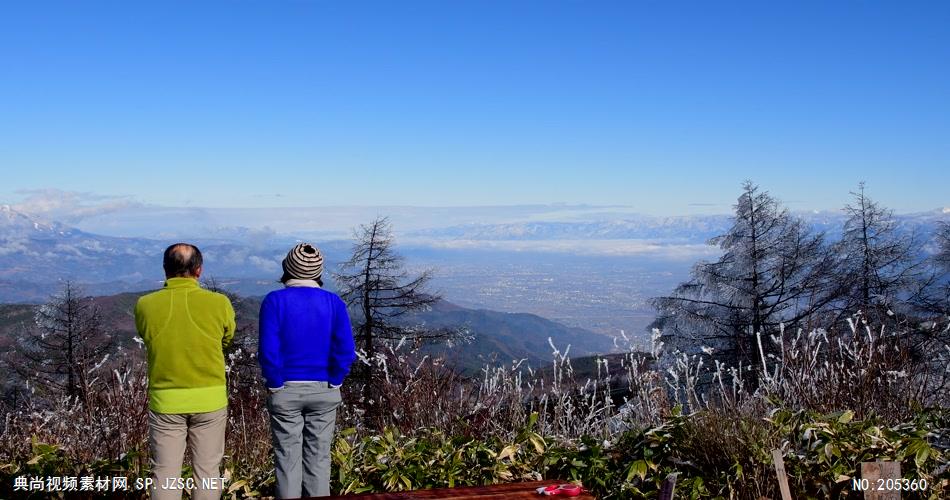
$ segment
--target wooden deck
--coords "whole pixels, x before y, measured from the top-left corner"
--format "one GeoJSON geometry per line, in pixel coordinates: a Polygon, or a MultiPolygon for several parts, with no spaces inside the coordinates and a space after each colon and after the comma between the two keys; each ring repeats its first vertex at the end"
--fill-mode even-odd
{"type": "MultiPolygon", "coordinates": [[[[347,495],[328,497],[323,498],[343,500],[353,499],[376,500],[405,500],[428,499],[494,500],[507,499],[533,499],[537,500],[545,497],[536,492],[537,488],[554,484],[561,484],[565,481],[550,480],[533,482],[504,484],[489,486],[453,488],[422,490],[394,493],[347,495]]],[[[559,495],[551,498],[565,499],[596,500],[593,496],[585,493],[575,497],[570,497],[559,495]]]]}

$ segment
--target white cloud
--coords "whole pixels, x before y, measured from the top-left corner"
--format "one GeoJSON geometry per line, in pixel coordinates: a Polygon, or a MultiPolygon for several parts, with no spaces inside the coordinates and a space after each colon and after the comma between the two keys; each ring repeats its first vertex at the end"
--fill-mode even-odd
{"type": "MultiPolygon", "coordinates": [[[[238,266],[243,265],[248,254],[248,250],[239,248],[234,248],[219,257],[221,263],[225,265],[238,266]]],[[[209,262],[214,260],[209,258],[209,262]]]]}
{"type": "Polygon", "coordinates": [[[28,255],[35,255],[35,253],[30,251],[27,245],[28,240],[24,239],[6,239],[4,240],[0,240],[0,256],[3,256],[18,253],[22,253],[28,255]]]}
{"type": "Polygon", "coordinates": [[[101,195],[85,192],[67,191],[49,188],[50,189],[21,190],[16,193],[24,197],[18,202],[10,205],[15,210],[45,219],[74,224],[86,218],[102,214],[140,206],[140,204],[127,197],[101,195]]]}
{"type": "Polygon", "coordinates": [[[70,254],[74,255],[78,257],[83,257],[83,253],[77,246],[70,244],[65,244],[59,243],[54,246],[55,253],[47,253],[48,256],[70,254]]]}
{"type": "Polygon", "coordinates": [[[280,270],[280,264],[276,260],[264,258],[257,256],[252,255],[248,259],[249,263],[259,269],[267,272],[271,272],[275,273],[280,270]]]}

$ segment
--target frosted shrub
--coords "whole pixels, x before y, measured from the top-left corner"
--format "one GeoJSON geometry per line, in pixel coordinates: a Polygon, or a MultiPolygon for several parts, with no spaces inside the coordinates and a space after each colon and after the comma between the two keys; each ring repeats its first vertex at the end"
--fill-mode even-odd
{"type": "Polygon", "coordinates": [[[769,356],[770,373],[765,377],[761,392],[782,402],[785,406],[826,412],[850,409],[860,418],[873,413],[895,422],[912,417],[923,408],[946,407],[950,404],[950,347],[934,336],[923,343],[917,342],[907,334],[874,329],[859,315],[848,320],[848,330],[836,335],[820,329],[807,333],[799,330],[792,335],[783,329],[771,339],[778,352],[769,356]]]}
{"type": "Polygon", "coordinates": [[[31,459],[37,442],[55,446],[70,464],[91,464],[101,461],[122,461],[129,470],[136,472],[144,469],[147,429],[147,386],[144,371],[128,365],[114,370],[107,376],[99,376],[86,404],[75,398],[62,397],[45,401],[28,401],[23,407],[7,413],[0,443],[0,461],[5,462],[24,458],[31,459]]]}
{"type": "MultiPolygon", "coordinates": [[[[853,472],[854,464],[843,459],[831,468],[808,448],[799,449],[803,433],[818,418],[851,433],[847,446],[863,456],[900,456],[908,450],[929,450],[918,462],[907,462],[908,471],[940,477],[932,462],[945,455],[950,426],[935,418],[919,424],[908,424],[923,407],[947,408],[950,348],[933,337],[924,347],[917,337],[874,329],[858,315],[844,332],[783,330],[761,340],[761,366],[726,366],[707,348],[688,354],[664,347],[656,331],[650,353],[633,350],[624,334],[617,341],[622,352],[597,358],[580,372],[568,349],[551,344],[551,363],[538,367],[521,360],[484,367],[476,376],[462,377],[447,362],[394,341],[372,357],[363,356],[359,363],[373,364],[380,407],[386,410],[371,418],[361,409],[361,389],[355,381],[344,383],[344,402],[338,413],[338,436],[333,463],[342,472],[335,487],[358,491],[414,485],[467,484],[547,477],[577,478],[596,488],[601,498],[640,498],[632,491],[653,495],[666,472],[683,473],[683,486],[695,495],[743,498],[774,497],[769,451],[778,447],[796,455],[787,463],[808,476],[794,487],[811,492],[824,487],[830,470],[853,472]],[[869,451],[865,429],[894,425],[888,436],[909,436],[907,443],[869,451]],[[389,468],[382,479],[376,453],[393,453],[405,449],[406,473],[389,468]],[[842,412],[869,423],[851,425],[842,412]]],[[[142,362],[97,376],[88,406],[66,397],[5,410],[0,447],[0,466],[7,476],[42,470],[67,475],[103,469],[132,476],[147,474],[147,391],[142,362]]],[[[266,495],[273,483],[268,418],[254,351],[244,346],[228,354],[230,406],[224,473],[235,485],[234,496],[266,495]]]]}
{"type": "MultiPolygon", "coordinates": [[[[371,361],[385,377],[375,383],[382,385],[383,407],[390,408],[372,428],[395,427],[410,433],[419,428],[437,428],[453,434],[505,436],[519,428],[531,413],[538,413],[537,429],[542,435],[566,441],[585,436],[599,436],[607,440],[625,429],[655,425],[670,415],[671,409],[679,404],[685,413],[714,409],[735,412],[759,418],[778,405],[824,412],[851,409],[860,417],[872,413],[896,422],[913,415],[919,408],[948,406],[950,347],[944,344],[927,346],[935,352],[922,361],[901,335],[875,331],[858,316],[849,321],[849,331],[835,335],[823,330],[789,332],[782,328],[779,334],[762,340],[762,366],[728,366],[717,360],[714,353],[688,354],[666,348],[655,331],[650,355],[628,347],[630,342],[623,333],[618,341],[628,341],[627,352],[595,360],[592,376],[578,377],[566,346],[563,350],[552,344],[552,362],[544,367],[531,367],[523,360],[483,368],[478,376],[466,379],[453,372],[442,359],[420,355],[397,344],[371,361]]],[[[370,430],[346,401],[340,417],[343,426],[370,430]]]]}

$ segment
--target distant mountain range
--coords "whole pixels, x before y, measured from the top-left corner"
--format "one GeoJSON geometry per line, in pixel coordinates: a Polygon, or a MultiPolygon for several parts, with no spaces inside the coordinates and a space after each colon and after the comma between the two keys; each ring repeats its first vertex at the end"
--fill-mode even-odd
{"type": "MultiPolygon", "coordinates": [[[[34,302],[43,300],[66,279],[82,283],[90,293],[107,294],[155,287],[162,281],[161,254],[170,239],[107,236],[84,231],[53,221],[47,221],[0,205],[0,302],[34,302]]],[[[399,237],[407,256],[424,255],[450,250],[543,251],[567,254],[657,256],[691,262],[716,251],[703,245],[710,238],[726,231],[731,223],[729,215],[666,217],[625,214],[614,214],[615,218],[602,220],[469,224],[408,231],[399,237]]],[[[243,294],[261,294],[273,288],[280,273],[280,262],[288,247],[297,239],[292,235],[276,233],[272,230],[231,227],[226,230],[207,230],[202,237],[190,240],[199,245],[205,254],[207,275],[228,281],[236,292],[243,294]]],[[[939,209],[934,211],[896,216],[902,227],[929,235],[940,221],[950,220],[950,209],[939,209]]],[[[833,238],[843,225],[844,216],[841,212],[800,213],[815,229],[826,230],[833,238]]],[[[326,256],[328,270],[347,257],[352,242],[344,240],[318,241],[326,256]]]]}
{"type": "MultiPolygon", "coordinates": [[[[618,219],[595,221],[561,222],[529,222],[498,224],[468,224],[414,231],[409,233],[409,237],[422,238],[493,241],[514,240],[542,241],[547,240],[612,240],[617,239],[661,241],[667,243],[703,243],[716,236],[724,233],[732,226],[732,215],[673,216],[666,217],[642,215],[628,216],[618,219]]],[[[937,221],[950,221],[950,207],[919,213],[894,215],[900,226],[908,230],[916,229],[925,234],[932,233],[937,221]]],[[[798,212],[814,229],[826,231],[832,238],[838,235],[847,217],[843,212],[798,212]]]]}
{"type": "Polygon", "coordinates": [[[163,249],[158,242],[145,239],[112,237],[91,234],[54,222],[46,222],[3,206],[0,209],[0,300],[7,301],[15,300],[20,301],[33,299],[38,287],[64,279],[73,279],[91,283],[120,282],[139,282],[152,277],[142,272],[148,263],[154,266],[156,255],[160,255],[163,249]],[[20,289],[24,290],[21,296],[15,292],[20,289]]]}
{"type": "MultiPolygon", "coordinates": [[[[161,263],[162,252],[171,241],[143,238],[125,238],[88,233],[56,222],[45,221],[5,206],[0,206],[0,302],[30,302],[41,301],[58,288],[61,281],[70,280],[81,283],[89,294],[107,294],[158,287],[164,278],[161,263]]],[[[280,262],[290,244],[286,242],[227,240],[214,234],[202,239],[192,240],[202,248],[210,277],[225,277],[239,293],[262,293],[274,287],[280,274],[280,262]]],[[[330,265],[342,258],[349,246],[349,242],[328,242],[321,245],[330,265]]],[[[236,238],[246,237],[247,232],[235,231],[236,238]]]]}

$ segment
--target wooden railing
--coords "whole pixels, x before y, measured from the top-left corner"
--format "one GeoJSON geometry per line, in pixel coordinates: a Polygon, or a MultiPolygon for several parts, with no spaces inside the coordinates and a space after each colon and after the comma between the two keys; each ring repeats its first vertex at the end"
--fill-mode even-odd
{"type": "MultiPolygon", "coordinates": [[[[344,500],[358,499],[367,500],[405,500],[428,499],[454,499],[471,500],[532,499],[537,500],[545,497],[538,494],[536,490],[541,487],[564,483],[564,481],[550,480],[532,482],[503,484],[488,486],[436,489],[410,491],[406,492],[335,496],[325,498],[344,500]]],[[[571,497],[557,496],[552,498],[573,498],[581,500],[595,500],[594,496],[583,492],[580,496],[571,497]]]]}

